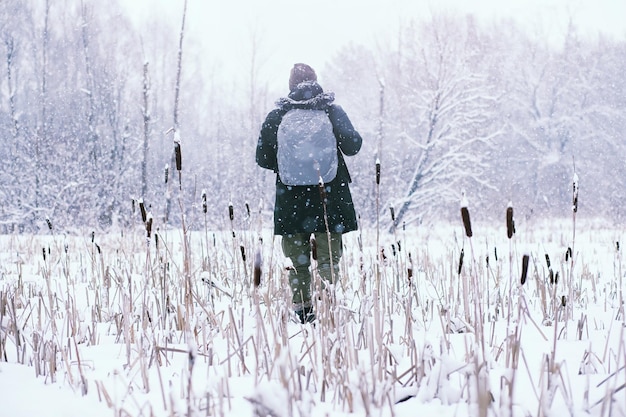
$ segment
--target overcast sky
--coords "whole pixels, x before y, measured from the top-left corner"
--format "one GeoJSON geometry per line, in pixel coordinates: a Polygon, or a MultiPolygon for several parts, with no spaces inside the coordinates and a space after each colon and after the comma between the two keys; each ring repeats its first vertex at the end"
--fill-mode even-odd
{"type": "MultiPolygon", "coordinates": [[[[290,68],[296,62],[305,62],[320,69],[339,47],[351,41],[368,43],[378,39],[398,27],[398,23],[414,18],[427,18],[435,11],[444,10],[463,14],[470,13],[487,22],[496,18],[511,18],[523,24],[531,33],[546,39],[558,39],[564,32],[570,18],[583,33],[595,37],[600,31],[622,40],[626,39],[626,0],[361,0],[318,0],[314,1],[278,0],[188,0],[188,34],[198,39],[205,54],[229,69],[247,65],[250,60],[252,32],[258,33],[259,41],[259,56],[265,60],[263,74],[270,83],[284,83],[290,68]]],[[[132,16],[137,21],[150,14],[163,15],[179,27],[184,0],[124,0],[132,16]]]]}

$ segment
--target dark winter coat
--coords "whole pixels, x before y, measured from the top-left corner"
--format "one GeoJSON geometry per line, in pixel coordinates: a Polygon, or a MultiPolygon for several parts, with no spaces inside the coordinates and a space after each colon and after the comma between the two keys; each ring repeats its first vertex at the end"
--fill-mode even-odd
{"type": "MultiPolygon", "coordinates": [[[[349,187],[351,180],[343,155],[353,156],[361,149],[362,139],[360,134],[355,130],[346,113],[339,105],[332,104],[335,96],[331,93],[324,93],[321,87],[315,82],[306,82],[301,84],[285,98],[278,100],[276,108],[268,114],[262,126],[256,152],[256,163],[263,168],[270,169],[278,174],[277,151],[277,131],[284,115],[291,109],[298,108],[326,110],[333,127],[334,134],[337,139],[338,167],[335,179],[325,184],[326,197],[327,201],[326,206],[329,230],[333,233],[345,233],[357,229],[357,221],[352,198],[349,187]]],[[[300,233],[326,232],[322,200],[318,186],[288,186],[282,183],[278,175],[276,175],[276,195],[274,211],[274,234],[281,235],[300,233]]]]}

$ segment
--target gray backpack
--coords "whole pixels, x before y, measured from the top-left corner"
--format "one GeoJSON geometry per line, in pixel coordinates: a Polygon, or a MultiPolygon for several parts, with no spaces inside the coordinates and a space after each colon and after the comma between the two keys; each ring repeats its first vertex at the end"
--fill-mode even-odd
{"type": "Polygon", "coordinates": [[[337,144],[332,125],[325,110],[299,109],[291,109],[283,117],[277,133],[277,159],[280,179],[286,185],[317,185],[321,178],[324,183],[332,181],[336,176],[338,164],[337,144]]]}

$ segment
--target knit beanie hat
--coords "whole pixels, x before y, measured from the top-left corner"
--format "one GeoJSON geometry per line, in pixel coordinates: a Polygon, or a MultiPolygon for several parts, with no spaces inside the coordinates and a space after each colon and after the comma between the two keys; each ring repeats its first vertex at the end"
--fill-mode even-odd
{"type": "Polygon", "coordinates": [[[298,84],[307,81],[317,81],[317,77],[315,71],[309,65],[302,63],[296,63],[293,67],[290,74],[289,83],[289,87],[290,91],[294,91],[298,84]]]}

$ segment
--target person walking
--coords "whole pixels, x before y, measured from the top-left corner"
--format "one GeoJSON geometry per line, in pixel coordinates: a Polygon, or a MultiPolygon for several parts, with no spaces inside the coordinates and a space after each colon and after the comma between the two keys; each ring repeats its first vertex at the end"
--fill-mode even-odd
{"type": "Polygon", "coordinates": [[[276,108],[269,112],[261,128],[256,151],[256,162],[260,167],[272,170],[276,173],[274,217],[274,234],[281,236],[281,245],[284,255],[292,261],[293,268],[288,272],[294,310],[301,324],[316,320],[311,297],[312,292],[311,263],[311,238],[316,241],[317,270],[323,284],[335,284],[339,271],[339,263],[343,249],[342,234],[357,230],[357,219],[349,186],[351,179],[344,157],[356,155],[362,146],[362,137],[355,129],[343,108],[334,103],[334,93],[325,92],[318,83],[315,71],[308,64],[296,63],[291,70],[289,80],[289,94],[276,102],[276,108]]]}

